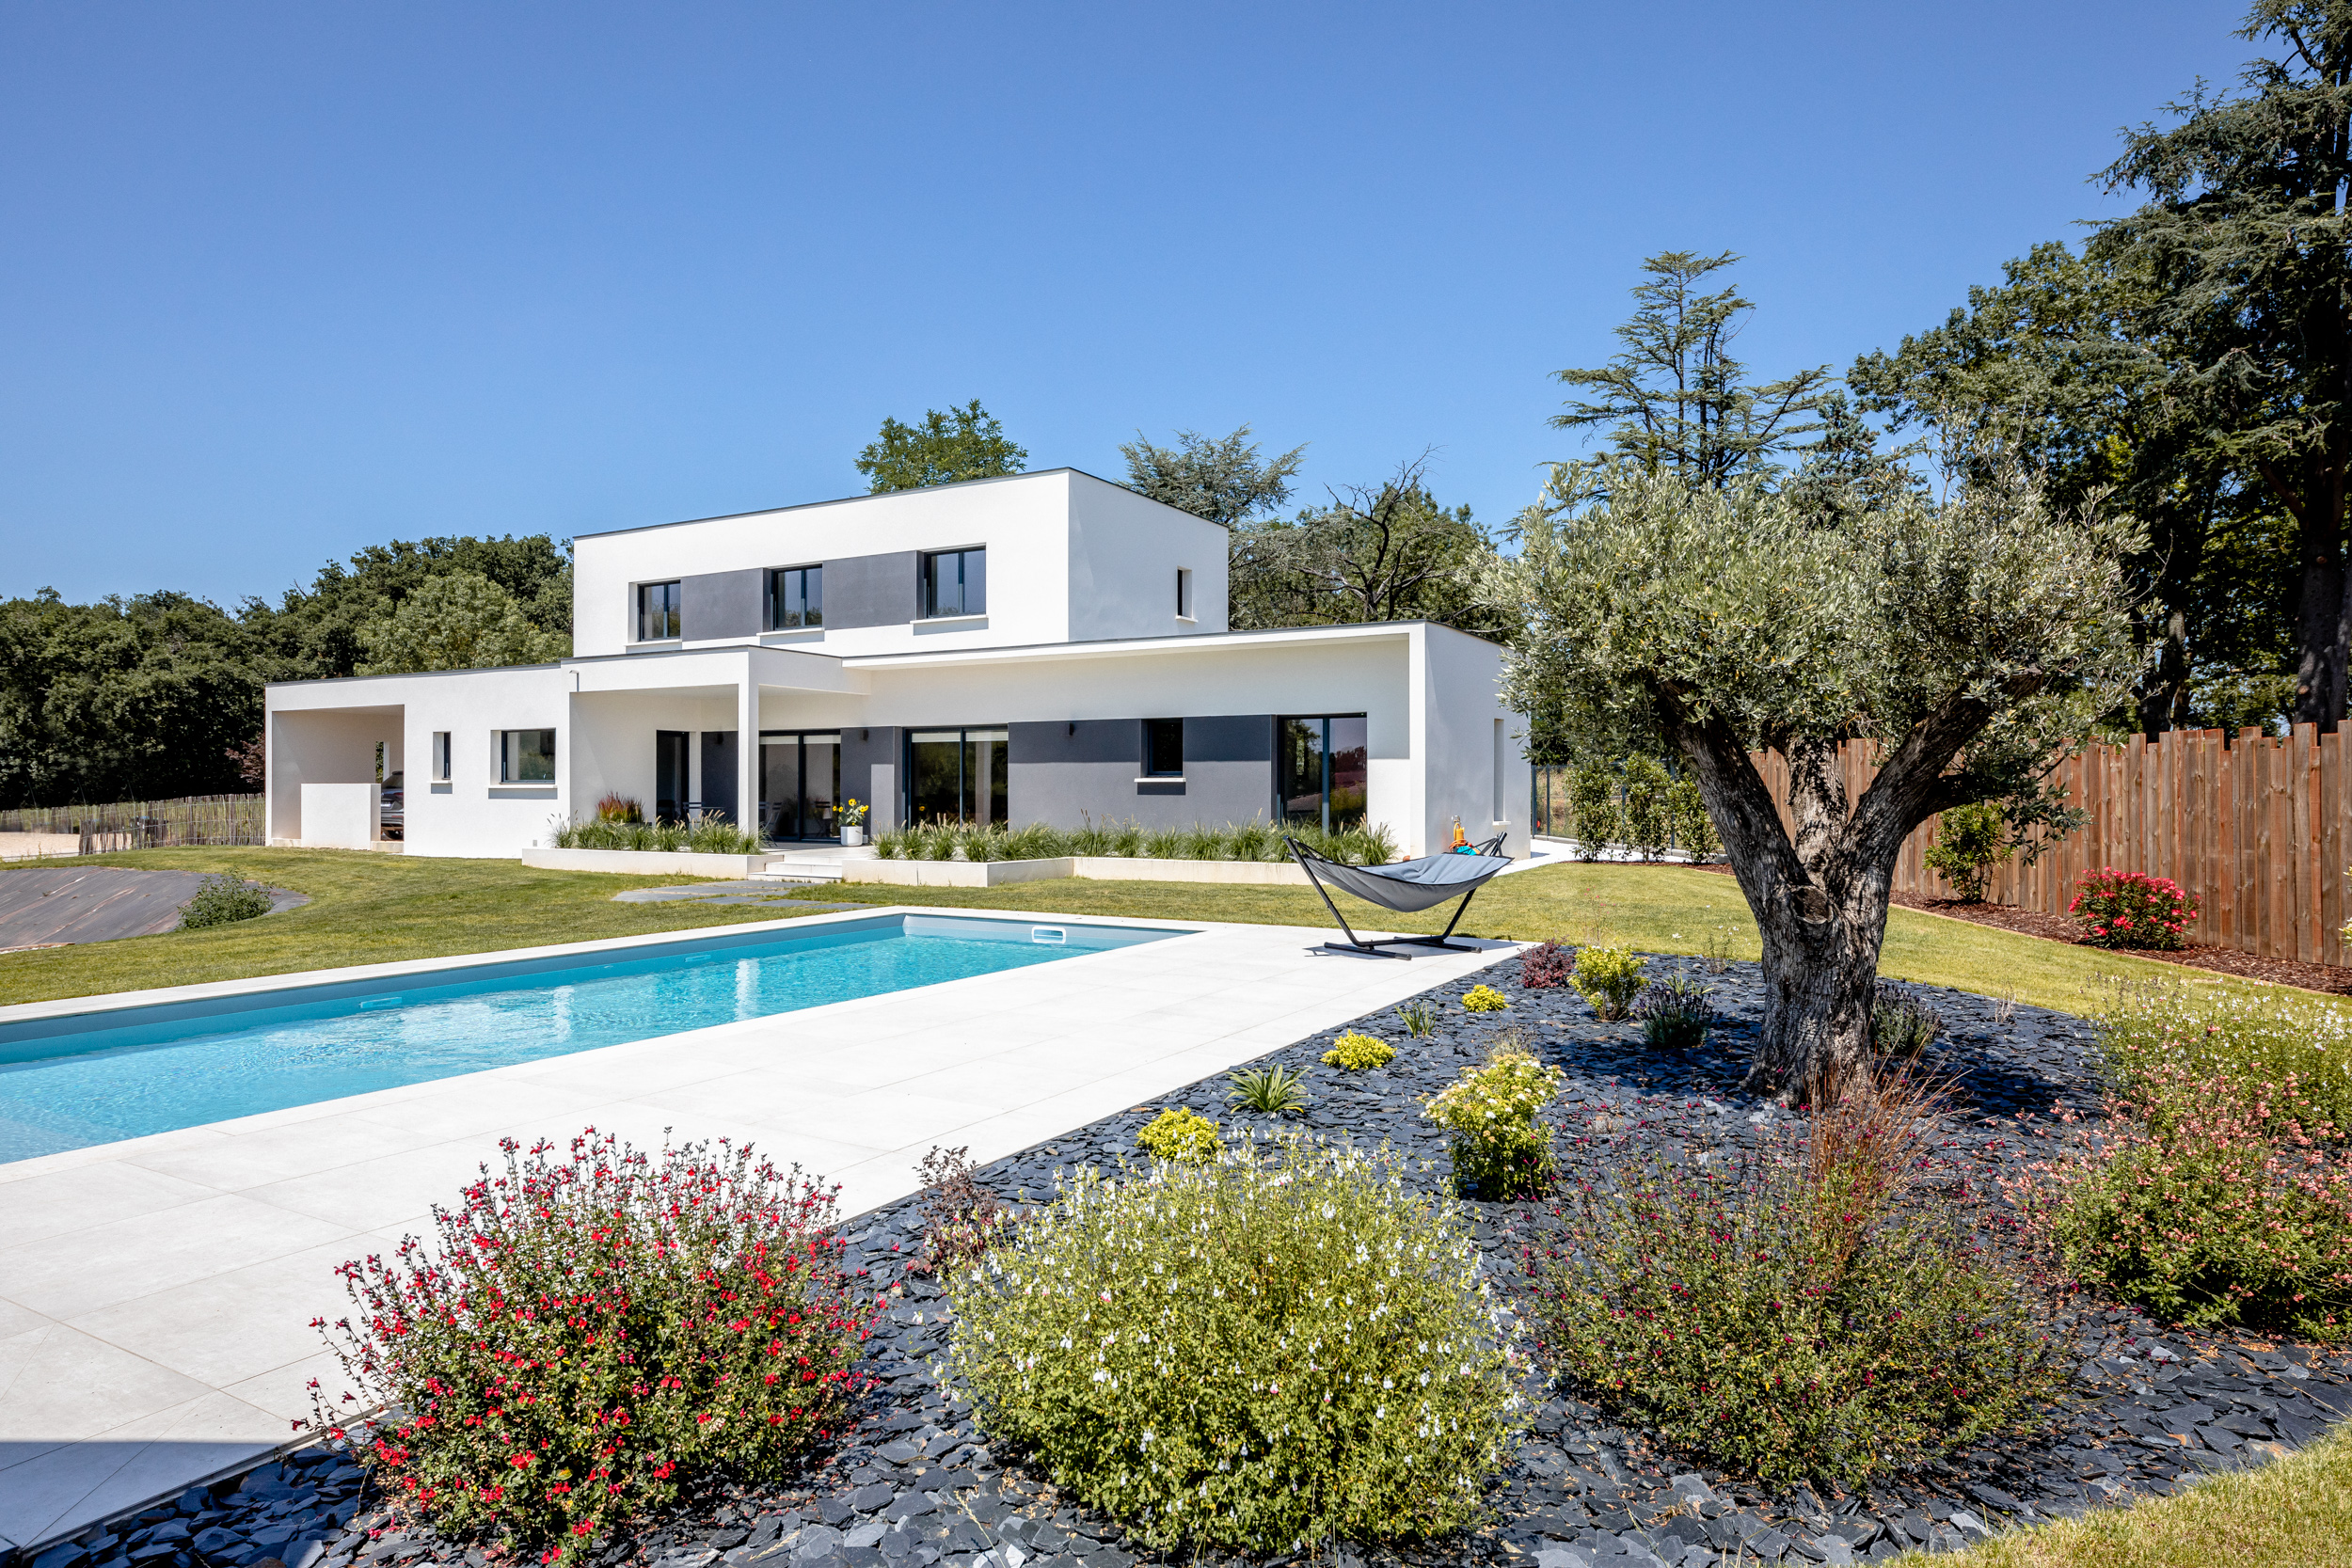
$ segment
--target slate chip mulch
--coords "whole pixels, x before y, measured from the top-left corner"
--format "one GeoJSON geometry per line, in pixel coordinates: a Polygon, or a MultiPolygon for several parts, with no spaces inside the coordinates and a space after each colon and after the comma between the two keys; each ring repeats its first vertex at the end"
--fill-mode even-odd
{"type": "MultiPolygon", "coordinates": [[[[1983,1443],[1855,1493],[1764,1490],[1694,1462],[1564,1389],[1533,1385],[1534,1430],[1490,1495],[1490,1521],[1470,1534],[1398,1547],[1340,1548],[1343,1568],[1480,1563],[1585,1568],[1595,1564],[1836,1563],[1886,1559],[1912,1545],[1949,1551],[1990,1532],[2172,1491],[2208,1471],[2277,1458],[2352,1414],[2352,1350],[2169,1331],[2129,1310],[2092,1307],[2076,1316],[2076,1373],[2038,1437],[1983,1443]]],[[[1145,1560],[1117,1524],[1074,1504],[1014,1453],[990,1445],[966,1402],[933,1372],[953,1327],[937,1284],[912,1269],[922,1231],[913,1198],[847,1221],[850,1261],[885,1302],[862,1368],[876,1380],[848,1437],[794,1478],[723,1480],[596,1550],[592,1568],[1125,1568],[1145,1560]]],[[[1444,1141],[1418,1106],[1514,1028],[1568,1077],[1551,1116],[1569,1175],[1621,1160],[1632,1147],[1725,1150],[1791,1128],[1788,1114],[1737,1091],[1762,1010],[1756,966],[1653,958],[1652,977],[1681,974],[1713,986],[1724,1021],[1703,1048],[1650,1053],[1632,1024],[1600,1024],[1572,990],[1522,990],[1516,958],[1431,994],[1441,1019],[1434,1038],[1410,1041],[1393,1011],[1352,1022],[1399,1045],[1390,1068],[1350,1074],[1319,1062],[1339,1028],[1265,1057],[1304,1073],[1312,1100],[1299,1125],[1391,1145],[1444,1180],[1444,1141]],[[1469,1015],[1457,996],[1480,979],[1511,996],[1508,1012],[1469,1015]]],[[[180,1497],[39,1555],[31,1568],[395,1568],[421,1561],[485,1568],[496,1552],[406,1529],[367,1492],[360,1469],[342,1456],[313,1449],[180,1497]]],[[[2090,1027],[2078,1018],[1932,988],[1915,988],[1944,1014],[1948,1031],[1930,1059],[1959,1085],[1938,1151],[1937,1200],[1998,1227],[1997,1174],[2029,1156],[2034,1138],[2019,1113],[2097,1109],[2090,1027]]],[[[1008,1200],[1036,1202],[1051,1195],[1056,1168],[1116,1158],[1152,1114],[1177,1103],[1232,1124],[1221,1075],[985,1166],[982,1177],[1008,1200]]],[[[1517,1256],[1536,1205],[1473,1203],[1480,1245],[1506,1292],[1522,1288],[1517,1256]]]]}

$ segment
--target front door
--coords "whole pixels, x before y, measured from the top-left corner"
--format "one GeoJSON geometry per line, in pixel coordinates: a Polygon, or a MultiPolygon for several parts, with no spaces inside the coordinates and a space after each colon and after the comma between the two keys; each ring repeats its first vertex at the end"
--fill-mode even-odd
{"type": "Polygon", "coordinates": [[[837,839],[840,832],[837,811],[840,799],[840,737],[838,732],[761,732],[761,821],[763,835],[771,840],[837,839]]]}
{"type": "Polygon", "coordinates": [[[687,732],[656,731],[655,816],[658,821],[681,822],[685,819],[689,790],[689,736],[687,732]]]}

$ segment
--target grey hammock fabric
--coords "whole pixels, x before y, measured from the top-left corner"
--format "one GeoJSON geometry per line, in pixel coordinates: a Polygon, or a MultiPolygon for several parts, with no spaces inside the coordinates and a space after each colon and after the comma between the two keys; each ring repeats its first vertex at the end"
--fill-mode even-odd
{"type": "Polygon", "coordinates": [[[1511,863],[1507,857],[1447,853],[1380,866],[1351,866],[1316,855],[1311,873],[1367,901],[1395,912],[1416,912],[1474,891],[1511,863]]]}

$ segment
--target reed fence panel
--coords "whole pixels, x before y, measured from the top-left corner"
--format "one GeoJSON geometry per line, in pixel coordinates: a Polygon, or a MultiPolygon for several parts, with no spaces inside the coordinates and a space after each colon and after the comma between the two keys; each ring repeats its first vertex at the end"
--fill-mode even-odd
{"type": "Polygon", "coordinates": [[[83,854],[149,847],[254,846],[267,843],[264,796],[257,793],[196,797],[167,800],[132,801],[0,810],[0,833],[76,835],[83,854]]]}

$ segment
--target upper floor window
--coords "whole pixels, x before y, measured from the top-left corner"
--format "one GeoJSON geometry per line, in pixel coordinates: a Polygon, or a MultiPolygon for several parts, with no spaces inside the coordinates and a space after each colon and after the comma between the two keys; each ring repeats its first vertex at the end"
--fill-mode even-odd
{"type": "Polygon", "coordinates": [[[779,630],[822,626],[820,565],[776,569],[768,574],[766,630],[779,630]]]}
{"type": "Polygon", "coordinates": [[[920,557],[921,583],[921,616],[928,618],[986,614],[986,575],[984,547],[928,553],[920,557]]]}
{"type": "Polygon", "coordinates": [[[640,584],[637,590],[637,641],[650,641],[682,639],[682,594],[680,581],[673,581],[640,584]]]}
{"type": "Polygon", "coordinates": [[[1177,572],[1176,595],[1176,614],[1180,619],[1190,620],[1196,619],[1194,606],[1193,573],[1189,568],[1179,568],[1177,572]]]}

